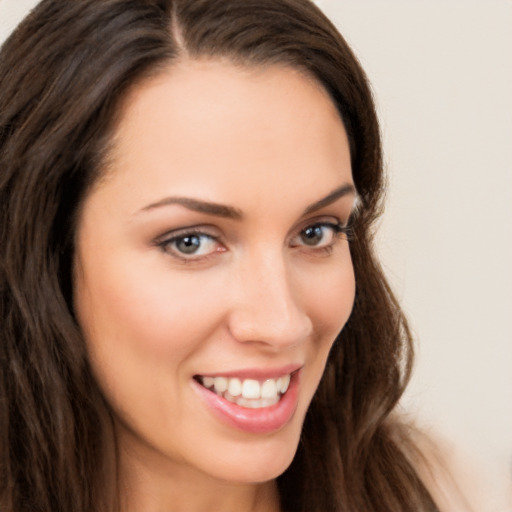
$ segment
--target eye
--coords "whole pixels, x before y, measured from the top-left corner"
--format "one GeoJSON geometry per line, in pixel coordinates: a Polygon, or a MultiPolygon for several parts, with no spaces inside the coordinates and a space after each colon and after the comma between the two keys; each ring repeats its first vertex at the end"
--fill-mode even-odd
{"type": "Polygon", "coordinates": [[[300,238],[305,245],[312,246],[317,246],[329,241],[333,236],[333,231],[331,227],[323,225],[316,225],[305,228],[300,234],[300,238]]]}
{"type": "Polygon", "coordinates": [[[303,246],[320,249],[323,248],[328,248],[336,243],[339,234],[346,233],[348,229],[339,224],[327,222],[321,222],[308,226],[300,231],[300,233],[293,238],[290,244],[294,247],[303,246]]]}
{"type": "Polygon", "coordinates": [[[202,258],[223,250],[222,246],[214,236],[201,232],[190,231],[188,232],[182,232],[166,238],[157,243],[165,252],[184,260],[190,260],[202,258]]]}

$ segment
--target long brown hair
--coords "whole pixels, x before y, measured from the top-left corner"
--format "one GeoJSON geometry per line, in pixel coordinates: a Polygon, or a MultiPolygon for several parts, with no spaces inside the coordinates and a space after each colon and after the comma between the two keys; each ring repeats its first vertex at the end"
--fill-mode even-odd
{"type": "Polygon", "coordinates": [[[403,447],[409,443],[406,430],[391,414],[411,373],[412,344],[408,326],[375,258],[372,246],[372,226],[380,211],[384,183],[379,128],[367,78],[341,34],[309,0],[43,0],[3,45],[0,55],[0,508],[4,512],[95,512],[112,508],[105,500],[115,483],[105,478],[114,442],[109,436],[108,409],[90,373],[84,341],[73,314],[71,269],[77,213],[90,185],[99,177],[107,159],[109,140],[121,102],[130,87],[183,57],[224,57],[239,65],[283,64],[300,70],[321,83],[337,106],[349,137],[354,180],[361,200],[354,223],[351,247],[357,286],[354,308],[350,319],[333,346],[322,381],[307,414],[298,451],[289,469],[278,479],[283,511],[296,512],[436,510],[403,447]]]}

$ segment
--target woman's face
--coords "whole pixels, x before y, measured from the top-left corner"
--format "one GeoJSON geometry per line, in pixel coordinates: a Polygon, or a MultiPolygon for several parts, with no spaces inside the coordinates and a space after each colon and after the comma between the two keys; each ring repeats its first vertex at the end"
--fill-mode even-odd
{"type": "Polygon", "coordinates": [[[116,133],[109,168],[85,200],[79,219],[75,271],[75,309],[86,340],[95,376],[112,410],[121,451],[144,466],[170,471],[184,470],[231,482],[263,482],[274,478],[285,470],[295,454],[305,414],[321,377],[334,339],[347,321],[352,307],[355,287],[349,244],[344,234],[355,200],[347,137],[337,112],[326,92],[312,80],[286,67],[242,68],[219,60],[185,61],[138,87],[127,98],[116,133]]]}

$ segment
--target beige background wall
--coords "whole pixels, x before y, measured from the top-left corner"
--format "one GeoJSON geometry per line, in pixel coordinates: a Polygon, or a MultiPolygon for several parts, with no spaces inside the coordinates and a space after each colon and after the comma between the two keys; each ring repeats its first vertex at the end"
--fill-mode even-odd
{"type": "Polygon", "coordinates": [[[417,368],[404,404],[422,418],[423,424],[433,426],[458,443],[481,467],[486,483],[486,510],[504,511],[502,495],[512,478],[512,1],[322,0],[316,2],[327,12],[356,51],[373,84],[381,118],[390,183],[386,213],[379,234],[379,248],[388,273],[408,314],[419,344],[417,368]]]}
{"type": "MultiPolygon", "coordinates": [[[[419,345],[417,370],[404,404],[428,426],[433,426],[455,441],[479,463],[487,481],[487,511],[504,512],[501,496],[512,478],[512,29],[512,2],[508,0],[318,0],[318,4],[325,10],[355,49],[373,84],[382,122],[387,165],[391,177],[387,211],[379,235],[379,249],[392,282],[409,315],[419,345]]],[[[28,0],[0,0],[0,40],[35,1],[28,0]]]]}

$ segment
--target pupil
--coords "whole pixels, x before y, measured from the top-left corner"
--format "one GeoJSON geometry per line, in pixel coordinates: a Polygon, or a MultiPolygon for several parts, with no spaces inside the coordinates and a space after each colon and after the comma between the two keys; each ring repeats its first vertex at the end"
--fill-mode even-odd
{"type": "Polygon", "coordinates": [[[200,246],[200,240],[198,236],[188,236],[181,239],[177,242],[177,248],[183,253],[188,254],[192,254],[197,251],[200,246]]]}
{"type": "Polygon", "coordinates": [[[322,227],[318,226],[313,226],[315,227],[310,227],[304,230],[303,235],[303,241],[308,245],[316,245],[322,240],[323,236],[323,232],[322,227]]]}

